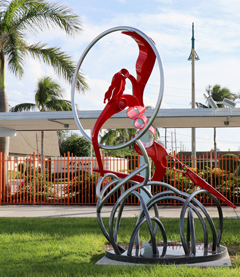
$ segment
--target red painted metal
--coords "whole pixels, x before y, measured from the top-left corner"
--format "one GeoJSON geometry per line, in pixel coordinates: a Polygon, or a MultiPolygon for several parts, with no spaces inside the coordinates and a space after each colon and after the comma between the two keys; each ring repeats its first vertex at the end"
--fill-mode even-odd
{"type": "Polygon", "coordinates": [[[170,155],[170,157],[177,161],[178,163],[182,165],[182,169],[181,171],[187,175],[194,184],[201,187],[205,189],[215,196],[216,197],[221,200],[228,205],[233,208],[236,209],[236,206],[224,196],[212,186],[209,184],[204,180],[197,174],[189,168],[179,160],[175,157],[170,155]]]}
{"type": "MultiPolygon", "coordinates": [[[[139,48],[139,55],[136,64],[137,80],[126,69],[122,69],[113,76],[111,84],[104,97],[104,103],[108,102],[105,107],[94,126],[92,134],[92,141],[99,167],[100,168],[93,171],[99,172],[102,177],[106,172],[111,172],[124,179],[128,174],[104,169],[99,147],[98,138],[99,131],[105,122],[113,115],[128,107],[127,114],[130,119],[134,120],[133,126],[140,130],[146,126],[147,120],[146,116],[143,114],[145,110],[143,99],[144,88],[151,74],[156,58],[152,48],[141,36],[134,32],[128,31],[124,31],[123,34],[131,36],[136,42],[139,48]],[[124,95],[126,81],[126,77],[131,81],[133,89],[133,95],[124,95]]],[[[163,146],[154,140],[155,131],[152,126],[148,131],[152,132],[153,136],[153,139],[144,145],[148,155],[154,163],[155,170],[151,180],[156,181],[161,181],[165,175],[167,168],[166,158],[168,154],[163,146]]],[[[187,175],[194,184],[207,190],[215,196],[230,206],[234,208],[237,207],[224,196],[199,176],[193,171],[175,157],[172,157],[174,162],[174,168],[177,161],[182,166],[182,170],[176,170],[181,171],[187,175]]],[[[136,175],[131,179],[140,182],[142,182],[144,178],[139,175],[136,175]]],[[[134,148],[137,153],[143,155],[136,143],[134,143],[134,148]]],[[[176,173],[174,170],[174,186],[176,186],[176,173]]],[[[211,164],[211,176],[212,174],[212,162],[211,164]]]]}
{"type": "MultiPolygon", "coordinates": [[[[149,157],[153,160],[155,166],[155,170],[153,176],[151,180],[154,181],[161,181],[163,178],[166,172],[166,164],[167,166],[166,160],[166,156],[168,156],[168,154],[163,146],[159,143],[155,141],[154,142],[151,146],[146,148],[147,153],[149,157]]],[[[134,148],[136,152],[140,155],[142,155],[142,154],[139,148],[136,144],[134,144],[134,148]]]]}
{"type": "Polygon", "coordinates": [[[125,31],[127,32],[122,32],[123,34],[131,36],[135,40],[138,45],[139,49],[139,55],[136,64],[137,79],[134,78],[126,69],[122,69],[113,76],[111,84],[105,95],[104,100],[104,104],[107,100],[108,102],[94,126],[92,133],[92,142],[98,162],[100,175],[104,177],[104,170],[99,148],[98,139],[99,130],[100,130],[106,120],[108,119],[113,115],[119,112],[129,106],[129,108],[127,113],[130,119],[134,117],[134,126],[140,129],[144,127],[146,121],[146,117],[142,114],[145,109],[143,101],[143,95],[145,86],[149,78],[153,68],[156,58],[155,54],[150,46],[146,40],[134,32],[125,31]],[[133,95],[123,95],[124,89],[125,91],[126,78],[128,78],[132,84],[133,90],[133,95]],[[140,126],[137,120],[140,116],[144,123],[140,126]],[[134,113],[134,109],[138,109],[139,114],[134,113]]]}
{"type": "Polygon", "coordinates": [[[136,64],[137,82],[139,89],[134,91],[134,95],[136,96],[139,101],[141,106],[144,106],[143,99],[143,95],[146,84],[151,74],[156,58],[155,54],[151,47],[141,36],[134,32],[130,31],[123,31],[122,33],[130,36],[135,40],[138,45],[139,49],[139,55],[136,64]]]}
{"type": "Polygon", "coordinates": [[[189,169],[187,169],[186,174],[196,185],[201,187],[205,189],[210,192],[210,193],[216,197],[221,200],[228,205],[233,208],[236,209],[236,206],[225,197],[213,187],[210,185],[198,175],[196,173],[189,169]]]}
{"type": "Polygon", "coordinates": [[[108,90],[105,95],[104,102],[107,100],[109,101],[100,115],[94,126],[92,133],[92,142],[98,163],[101,176],[105,175],[104,174],[103,169],[103,165],[101,157],[99,148],[98,137],[99,131],[104,123],[113,115],[121,111],[126,107],[134,107],[134,105],[141,106],[138,100],[135,96],[131,95],[122,95],[125,87],[125,80],[127,75],[124,69],[124,74],[121,73],[122,69],[120,72],[114,75],[113,79],[112,84],[108,90]]]}

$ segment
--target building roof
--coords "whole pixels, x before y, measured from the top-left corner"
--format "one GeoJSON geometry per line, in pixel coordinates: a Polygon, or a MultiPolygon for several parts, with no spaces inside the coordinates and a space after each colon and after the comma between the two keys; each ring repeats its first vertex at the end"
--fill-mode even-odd
{"type": "MultiPolygon", "coordinates": [[[[41,154],[41,131],[18,131],[16,136],[14,137],[10,137],[10,143],[9,154],[12,156],[25,156],[33,153],[34,152],[37,154],[41,154]]],[[[60,156],[59,146],[58,143],[57,132],[55,131],[45,131],[44,134],[44,155],[47,157],[60,156]]]]}
{"type": "MultiPolygon", "coordinates": [[[[236,108],[231,110],[227,108],[220,108],[216,110],[210,109],[160,109],[155,119],[153,124],[155,127],[172,128],[189,128],[194,127],[199,128],[218,127],[240,127],[240,108],[236,108]]],[[[56,130],[65,129],[74,130],[78,129],[71,111],[63,111],[61,112],[24,112],[4,113],[0,113],[0,127],[12,129],[18,131],[41,130],[56,130]]],[[[124,110],[111,117],[103,126],[104,129],[127,128],[132,128],[131,120],[126,116],[126,110],[124,110]]],[[[86,111],[78,111],[79,118],[84,129],[93,129],[95,123],[102,111],[100,110],[90,110],[86,111]]],[[[153,110],[149,109],[144,114],[149,118],[153,114],[153,110]]]]}

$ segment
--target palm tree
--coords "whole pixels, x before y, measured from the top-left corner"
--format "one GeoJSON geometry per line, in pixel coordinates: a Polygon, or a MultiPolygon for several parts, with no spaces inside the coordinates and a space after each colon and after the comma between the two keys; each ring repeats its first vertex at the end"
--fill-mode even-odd
{"type": "MultiPolygon", "coordinates": [[[[30,34],[36,34],[40,31],[56,26],[65,31],[66,34],[71,35],[81,31],[81,26],[78,17],[68,8],[56,3],[51,3],[44,0],[1,0],[0,3],[0,112],[8,112],[9,108],[5,80],[5,69],[7,64],[10,71],[20,78],[23,74],[24,59],[28,55],[37,58],[47,64],[52,66],[58,75],[63,77],[70,82],[71,82],[75,67],[70,57],[58,47],[49,47],[45,44],[40,42],[32,44],[27,43],[27,36],[30,34]]],[[[0,151],[8,155],[9,147],[9,138],[0,138],[0,151]]],[[[79,74],[76,87],[79,91],[88,88],[82,75],[79,74]]]]}
{"type": "MultiPolygon", "coordinates": [[[[224,87],[222,89],[220,85],[217,84],[212,87],[209,85],[206,89],[207,94],[204,94],[204,96],[207,100],[211,96],[213,100],[217,102],[222,102],[224,98],[227,98],[233,100],[234,100],[240,97],[239,96],[238,94],[231,93],[229,89],[224,87]]],[[[214,151],[216,154],[217,157],[217,153],[216,134],[216,127],[214,127],[214,151]]],[[[225,106],[221,103],[217,103],[217,105],[219,108],[223,108],[225,106]]],[[[207,107],[203,105],[203,108],[207,107]]]]}
{"type": "MultiPolygon", "coordinates": [[[[128,141],[133,137],[136,132],[136,129],[132,128],[131,129],[127,129],[123,128],[124,129],[106,129],[103,134],[104,135],[100,135],[100,143],[103,144],[114,146],[117,145],[122,144],[128,141]]],[[[133,154],[133,150],[132,146],[129,146],[129,148],[127,151],[119,150],[106,150],[109,154],[118,156],[124,154],[122,153],[133,154]]]]}
{"type": "MultiPolygon", "coordinates": [[[[101,137],[100,135],[100,143],[108,145],[113,146],[125,143],[126,142],[133,138],[133,137],[136,133],[136,129],[134,128],[127,129],[123,128],[125,129],[107,129],[101,137]]],[[[155,140],[157,140],[160,138],[160,134],[159,129],[153,126],[153,127],[155,130],[155,140]]],[[[129,151],[132,155],[134,152],[133,148],[130,144],[128,153],[129,151]]],[[[106,152],[113,153],[114,153],[118,155],[119,151],[113,151],[111,150],[106,152]]],[[[144,108],[148,109],[153,109],[153,107],[149,105],[144,108]]]]}
{"type": "MultiPolygon", "coordinates": [[[[33,103],[27,103],[19,104],[11,108],[10,111],[13,112],[29,111],[37,109],[41,112],[48,111],[68,111],[72,110],[71,103],[70,101],[62,99],[62,92],[60,86],[56,83],[49,77],[44,77],[38,81],[37,88],[35,92],[35,104],[33,103]]],[[[41,151],[42,159],[44,156],[44,131],[42,131],[41,134],[41,151]]]]}
{"type": "Polygon", "coordinates": [[[103,136],[101,136],[100,143],[114,146],[115,145],[123,144],[132,138],[136,132],[136,130],[132,128],[131,129],[127,129],[123,128],[125,129],[108,129],[105,131],[103,136]]]}
{"type": "MultiPolygon", "coordinates": [[[[210,85],[206,88],[207,96],[205,93],[204,96],[206,99],[210,97],[212,97],[213,100],[217,102],[222,102],[224,98],[228,98],[229,99],[234,100],[240,97],[239,96],[238,94],[231,93],[229,89],[224,87],[222,89],[220,85],[216,84],[216,85],[212,87],[210,85]]],[[[221,103],[217,103],[217,105],[219,108],[223,108],[225,106],[221,103]]]]}

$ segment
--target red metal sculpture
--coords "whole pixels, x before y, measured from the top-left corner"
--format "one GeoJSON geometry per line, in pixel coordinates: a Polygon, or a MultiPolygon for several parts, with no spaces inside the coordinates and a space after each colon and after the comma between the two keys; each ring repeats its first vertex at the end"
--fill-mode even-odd
{"type": "Polygon", "coordinates": [[[72,111],[78,128],[87,139],[92,142],[100,169],[94,169],[95,172],[99,172],[101,176],[96,185],[97,207],[97,216],[100,227],[104,235],[111,245],[110,249],[106,249],[105,256],[114,260],[136,263],[172,263],[176,264],[187,263],[196,263],[221,259],[227,252],[226,247],[220,245],[223,228],[223,216],[220,204],[217,198],[234,208],[237,207],[184,164],[174,157],[170,156],[162,145],[155,141],[155,129],[151,126],[160,107],[163,92],[164,76],[161,58],[152,40],[139,30],[129,27],[115,27],[104,32],[91,42],[82,55],[75,72],[72,89],[72,106],[75,107],[74,89],[77,78],[77,74],[86,55],[93,45],[104,36],[116,31],[123,31],[122,33],[131,37],[135,40],[139,48],[139,53],[136,64],[136,78],[129,73],[127,69],[123,68],[113,76],[111,84],[104,97],[105,107],[95,124],[92,134],[92,139],[88,137],[79,121],[76,109],[72,111]],[[119,146],[111,146],[99,145],[98,140],[99,131],[110,117],[124,109],[136,130],[134,138],[119,146]],[[105,170],[101,159],[100,146],[104,149],[119,149],[133,144],[136,152],[143,156],[144,163],[130,174],[105,170]],[[157,204],[169,200],[173,200],[184,204],[181,208],[179,205],[180,214],[179,227],[181,242],[168,241],[165,229],[159,215],[157,204]],[[141,211],[137,220],[128,245],[122,245],[118,243],[118,232],[123,210],[128,197],[136,196],[141,205],[141,211]],[[143,97],[146,84],[152,72],[156,59],[159,67],[160,85],[159,93],[154,112],[149,119],[144,115],[145,109],[143,97]],[[162,181],[167,169],[167,157],[173,160],[173,169],[181,172],[190,178],[193,183],[203,189],[188,192],[184,192],[162,181]],[[218,233],[210,216],[200,201],[195,197],[200,194],[206,194],[216,205],[219,216],[218,233]],[[112,209],[107,230],[101,216],[102,208],[114,194],[118,195],[112,209]],[[202,226],[204,242],[200,243],[201,249],[197,247],[193,212],[198,218],[202,226]],[[146,221],[151,241],[139,243],[139,230],[146,221]],[[130,79],[132,86],[133,95],[125,94],[126,79],[130,79]],[[145,187],[153,185],[161,189],[153,194],[145,187]],[[155,170],[151,178],[150,174],[150,163],[148,157],[152,159],[155,170]],[[212,235],[212,243],[208,243],[208,228],[205,221],[207,221],[212,235]],[[142,136],[148,133],[150,139],[146,142],[140,142],[142,136]],[[157,241],[158,229],[161,233],[162,241],[157,241]],[[147,196],[146,200],[138,190],[144,191],[147,196]],[[146,172],[145,177],[137,174],[143,170],[146,172]],[[148,212],[154,208],[154,217],[148,212]],[[172,248],[172,244],[179,246],[176,250],[172,248]],[[180,166],[180,170],[175,168],[177,162],[180,166]],[[187,214],[187,227],[184,222],[187,214]],[[121,195],[117,193],[121,189],[121,195]],[[204,219],[201,212],[205,215],[204,219]],[[155,222],[155,226],[151,223],[155,222]]]}
{"type": "MultiPolygon", "coordinates": [[[[124,31],[123,34],[131,36],[137,43],[139,48],[139,54],[136,65],[137,80],[126,69],[122,69],[113,76],[111,84],[104,97],[104,103],[108,102],[95,124],[92,134],[92,142],[98,162],[99,168],[94,170],[96,172],[100,172],[101,177],[110,172],[116,174],[118,177],[123,178],[127,177],[127,174],[108,170],[104,170],[101,158],[98,140],[99,131],[105,122],[113,115],[123,110],[128,106],[127,114],[130,119],[134,120],[133,124],[135,128],[140,130],[145,127],[147,120],[146,116],[144,115],[145,109],[143,98],[144,90],[147,82],[151,74],[155,61],[156,57],[152,49],[146,40],[134,32],[128,31],[124,31]],[[125,94],[124,93],[127,77],[130,81],[133,89],[133,95],[125,94]],[[138,123],[140,118],[142,123],[138,123]]],[[[155,131],[153,127],[149,127],[149,131],[153,133],[153,141],[147,143],[143,143],[146,149],[148,155],[152,160],[155,166],[155,171],[151,180],[154,181],[161,181],[165,174],[167,168],[166,165],[166,158],[168,154],[163,146],[154,140],[155,131]]],[[[191,180],[195,184],[207,190],[219,199],[235,209],[235,205],[185,165],[181,163],[182,167],[182,172],[186,174],[191,180]]],[[[144,177],[136,175],[131,179],[143,183],[144,177]]],[[[134,143],[134,148],[137,153],[143,155],[136,143],[134,143]]],[[[180,162],[175,157],[171,157],[180,162]]]]}

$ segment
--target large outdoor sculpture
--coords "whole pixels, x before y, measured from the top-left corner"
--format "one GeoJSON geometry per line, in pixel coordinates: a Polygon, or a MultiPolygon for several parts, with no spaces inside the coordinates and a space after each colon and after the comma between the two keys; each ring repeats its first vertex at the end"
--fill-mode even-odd
{"type": "Polygon", "coordinates": [[[123,68],[113,76],[110,86],[102,100],[107,104],[95,124],[91,139],[85,132],[79,120],[76,109],[73,111],[75,120],[80,131],[93,145],[99,166],[95,171],[100,173],[100,179],[96,185],[97,203],[97,216],[100,227],[104,235],[111,245],[106,251],[106,256],[111,259],[134,263],[193,263],[216,260],[226,255],[227,251],[226,247],[220,245],[223,227],[223,219],[222,210],[218,200],[221,200],[231,207],[236,208],[233,204],[204,180],[174,157],[170,157],[181,165],[182,172],[189,177],[194,184],[202,188],[190,194],[179,190],[166,183],[161,182],[167,169],[166,158],[168,154],[162,145],[154,140],[155,130],[151,125],[155,118],[160,106],[163,94],[164,76],[161,59],[153,41],[139,30],[129,27],[118,27],[105,31],[91,42],[82,55],[77,66],[72,86],[72,107],[75,107],[74,89],[77,75],[85,57],[94,44],[103,37],[113,32],[120,31],[125,35],[132,37],[139,46],[139,54],[136,64],[136,78],[123,68]],[[121,145],[115,146],[99,145],[98,140],[99,132],[104,123],[112,116],[124,109],[136,130],[135,136],[129,141],[121,145]],[[105,170],[101,158],[100,149],[120,149],[133,144],[136,152],[143,156],[144,163],[130,174],[105,170]],[[157,203],[170,199],[183,203],[179,223],[179,229],[181,241],[168,241],[166,232],[160,218],[157,203]],[[122,214],[127,198],[133,194],[139,199],[141,206],[141,211],[136,221],[129,243],[122,245],[118,243],[118,233],[122,214]],[[145,109],[143,98],[144,89],[152,71],[156,60],[159,67],[161,84],[155,109],[150,120],[144,115],[145,109]],[[218,232],[206,209],[195,197],[199,194],[204,194],[213,199],[219,214],[219,221],[218,232]],[[101,211],[104,205],[119,189],[121,194],[112,209],[108,229],[104,226],[101,216],[101,211]],[[195,242],[194,214],[201,221],[204,237],[204,242],[195,242]],[[150,238],[150,242],[139,242],[139,231],[144,222],[147,222],[150,238]],[[153,196],[145,186],[160,186],[166,188],[166,190],[153,196]],[[129,79],[132,85],[133,95],[124,94],[126,79],[129,79]],[[151,178],[151,174],[149,156],[153,161],[155,170],[151,178]],[[139,188],[149,196],[146,203],[140,193],[139,188]],[[161,232],[163,240],[157,241],[157,232],[161,232]],[[184,218],[187,213],[187,221],[186,233],[184,227],[184,218]],[[142,142],[141,138],[146,135],[150,139],[146,142],[142,142]],[[208,242],[208,236],[209,228],[212,235],[212,241],[208,242]],[[126,182],[133,185],[128,189],[124,190],[126,182]],[[149,211],[153,207],[155,215],[151,217],[149,211]],[[145,177],[139,174],[145,169],[145,177]],[[204,216],[208,224],[208,229],[204,216]],[[116,219],[114,227],[114,219],[116,219]]]}

